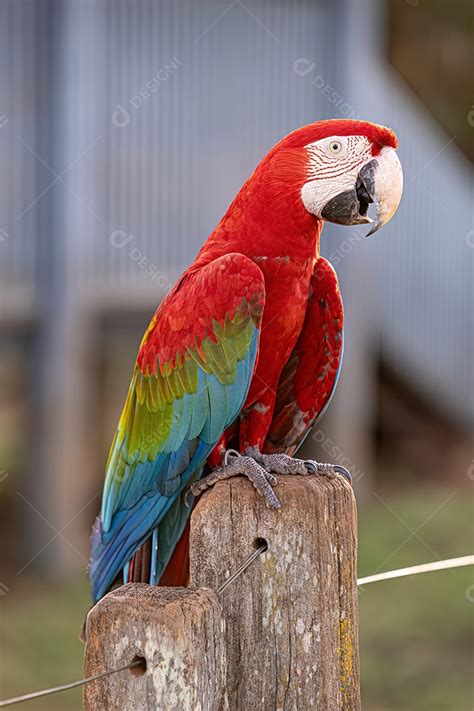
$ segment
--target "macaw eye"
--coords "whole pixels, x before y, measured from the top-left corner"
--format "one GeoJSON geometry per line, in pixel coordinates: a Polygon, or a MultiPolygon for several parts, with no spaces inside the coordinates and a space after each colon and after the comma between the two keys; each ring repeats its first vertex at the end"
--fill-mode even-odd
{"type": "Polygon", "coordinates": [[[340,141],[334,140],[329,143],[328,148],[328,152],[333,155],[336,155],[342,152],[342,144],[340,141]]]}

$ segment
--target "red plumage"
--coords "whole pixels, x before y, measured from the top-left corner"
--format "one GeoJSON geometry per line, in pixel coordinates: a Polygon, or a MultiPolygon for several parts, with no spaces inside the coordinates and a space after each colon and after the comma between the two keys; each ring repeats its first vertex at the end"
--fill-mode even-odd
{"type": "MultiPolygon", "coordinates": [[[[196,272],[217,259],[237,253],[248,258],[245,269],[257,269],[263,274],[265,285],[265,303],[259,343],[259,353],[246,401],[238,419],[224,433],[208,460],[212,466],[219,465],[222,451],[229,446],[243,451],[249,447],[257,447],[260,451],[293,453],[313,423],[324,411],[335,387],[342,357],[343,308],[336,275],[330,264],[320,257],[320,235],[324,221],[306,209],[301,198],[302,188],[309,176],[307,146],[324,138],[336,136],[362,136],[369,139],[372,157],[379,155],[383,148],[397,148],[397,138],[391,129],[364,121],[333,120],[318,122],[292,132],[272,148],[243,186],[191,266],[167,298],[165,309],[160,308],[160,315],[151,325],[138,362],[143,373],[153,366],[157,353],[161,353],[160,368],[184,354],[186,347],[198,344],[202,338],[211,315],[220,323],[226,312],[237,307],[244,293],[240,288],[239,265],[234,270],[230,263],[220,279],[199,286],[199,292],[187,291],[187,303],[180,300],[180,286],[196,272]],[[185,341],[175,335],[184,328],[187,334],[185,341]]],[[[161,582],[183,584],[187,577],[187,529],[178,545],[161,582]]],[[[257,288],[252,298],[260,299],[257,288]]]]}

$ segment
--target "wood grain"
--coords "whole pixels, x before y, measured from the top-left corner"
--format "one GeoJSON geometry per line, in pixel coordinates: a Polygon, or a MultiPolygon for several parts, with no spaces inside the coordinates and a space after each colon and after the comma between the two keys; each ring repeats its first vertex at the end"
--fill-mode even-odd
{"type": "Polygon", "coordinates": [[[276,490],[282,505],[279,511],[269,510],[249,482],[240,477],[221,482],[203,496],[194,510],[191,525],[191,585],[216,588],[244,561],[260,539],[268,541],[268,551],[258,558],[244,574],[223,593],[222,602],[227,628],[227,683],[230,708],[236,711],[253,710],[360,710],[356,560],[356,507],[351,487],[340,478],[281,476],[276,490]]]}
{"type": "Polygon", "coordinates": [[[109,711],[113,709],[124,711],[140,710],[181,711],[185,709],[201,711],[220,711],[227,708],[225,693],[225,627],[218,598],[211,590],[197,589],[153,587],[143,584],[128,584],[108,594],[89,612],[87,620],[87,642],[84,674],[88,676],[126,664],[137,656],[146,658],[147,669],[143,675],[137,675],[127,670],[84,686],[84,707],[86,711],[109,711]]]}

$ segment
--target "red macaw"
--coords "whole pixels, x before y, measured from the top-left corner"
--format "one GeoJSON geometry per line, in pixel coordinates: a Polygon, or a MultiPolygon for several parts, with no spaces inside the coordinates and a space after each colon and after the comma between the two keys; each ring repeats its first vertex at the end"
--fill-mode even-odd
{"type": "Polygon", "coordinates": [[[370,235],[393,216],[402,193],[402,170],[395,152],[397,140],[391,129],[364,121],[333,120],[317,122],[292,132],[272,148],[245,183],[196,258],[158,308],[141,343],[123,413],[108,458],[101,513],[94,524],[89,572],[94,602],[104,595],[122,570],[124,580],[184,584],[186,576],[186,526],[190,512],[185,502],[219,479],[238,474],[247,475],[271,508],[280,506],[273,488],[278,473],[348,473],[340,468],[291,457],[328,405],[338,379],[343,349],[343,307],[336,274],[328,261],[320,256],[320,236],[324,220],[350,226],[369,223],[368,205],[375,202],[376,216],[370,235]]]}

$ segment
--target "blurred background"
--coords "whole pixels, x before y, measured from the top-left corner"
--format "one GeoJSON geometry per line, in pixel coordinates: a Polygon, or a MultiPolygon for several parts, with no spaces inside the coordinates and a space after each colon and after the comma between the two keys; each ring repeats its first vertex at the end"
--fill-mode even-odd
{"type": "MultiPolygon", "coordinates": [[[[473,552],[474,453],[472,435],[474,389],[472,160],[474,156],[474,99],[472,77],[474,9],[469,0],[188,0],[0,0],[0,378],[1,696],[9,696],[82,677],[82,647],[77,634],[90,601],[85,573],[90,525],[98,510],[105,458],[126,393],[138,344],[153,311],[223,214],[238,189],[271,145],[297,126],[327,117],[363,118],[392,126],[398,134],[405,177],[405,194],[395,219],[372,239],[355,229],[325,226],[322,251],[338,271],[346,309],[346,353],[340,381],[331,409],[304,445],[307,455],[343,464],[352,470],[359,507],[359,575],[473,552]]],[[[472,710],[474,578],[469,568],[371,585],[360,591],[363,704],[367,711],[472,710]]],[[[80,709],[81,692],[76,691],[30,703],[31,710],[80,709]]]]}

